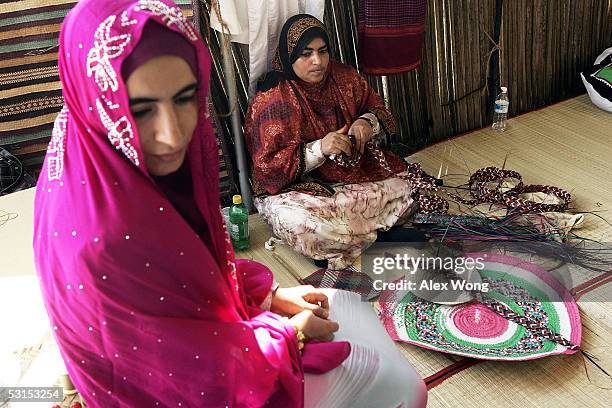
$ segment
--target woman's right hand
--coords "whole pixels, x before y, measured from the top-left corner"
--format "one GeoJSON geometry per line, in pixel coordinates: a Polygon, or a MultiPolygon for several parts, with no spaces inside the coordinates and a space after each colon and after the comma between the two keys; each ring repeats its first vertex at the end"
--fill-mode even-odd
{"type": "Polygon", "coordinates": [[[338,154],[343,153],[350,157],[352,156],[352,145],[349,137],[347,134],[349,128],[347,124],[340,129],[334,132],[328,133],[321,141],[321,151],[325,156],[329,156],[333,154],[338,154]]]}
{"type": "Polygon", "coordinates": [[[317,340],[326,342],[333,340],[333,333],[339,329],[339,325],[337,322],[321,318],[317,316],[310,310],[305,310],[291,317],[288,321],[297,327],[305,336],[307,341],[312,340],[317,340]]]}

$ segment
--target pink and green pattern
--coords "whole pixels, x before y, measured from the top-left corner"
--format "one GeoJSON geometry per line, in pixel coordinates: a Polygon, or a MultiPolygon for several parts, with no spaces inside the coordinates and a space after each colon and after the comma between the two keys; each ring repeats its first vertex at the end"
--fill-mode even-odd
{"type": "MultiPolygon", "coordinates": [[[[483,304],[475,302],[452,306],[441,305],[420,299],[408,291],[383,292],[380,300],[382,321],[393,339],[442,352],[480,359],[495,360],[530,360],[558,354],[572,354],[576,351],[549,340],[539,332],[533,331],[506,319],[483,304]]],[[[538,266],[514,257],[486,254],[485,267],[481,272],[483,282],[489,283],[488,296],[517,313],[526,317],[568,340],[575,345],[580,345],[581,335],[580,315],[576,303],[567,290],[550,274],[538,266]]],[[[484,256],[485,254],[472,254],[469,256],[484,256]]]]}

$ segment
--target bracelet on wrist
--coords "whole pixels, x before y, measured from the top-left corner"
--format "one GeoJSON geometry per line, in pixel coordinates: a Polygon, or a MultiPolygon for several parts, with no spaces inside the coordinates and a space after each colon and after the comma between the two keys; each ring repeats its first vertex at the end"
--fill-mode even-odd
{"type": "MultiPolygon", "coordinates": [[[[297,344],[298,342],[298,348],[300,352],[304,347],[304,344],[306,340],[306,336],[304,334],[299,328],[297,325],[291,323],[291,325],[294,329],[296,336],[297,344]]],[[[289,319],[287,317],[283,317],[282,320],[288,323],[289,323],[289,319]]]]}
{"type": "Polygon", "coordinates": [[[298,327],[297,325],[293,325],[295,331],[298,344],[298,349],[301,351],[304,347],[304,343],[306,339],[305,335],[303,333],[298,327]]]}

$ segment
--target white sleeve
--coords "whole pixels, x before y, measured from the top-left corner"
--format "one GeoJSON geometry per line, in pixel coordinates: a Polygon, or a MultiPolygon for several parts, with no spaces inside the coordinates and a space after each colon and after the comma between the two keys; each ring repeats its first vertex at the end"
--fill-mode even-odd
{"type": "Polygon", "coordinates": [[[306,144],[305,149],[305,167],[304,174],[310,172],[320,166],[325,162],[326,158],[322,152],[321,147],[321,139],[306,144]]]}

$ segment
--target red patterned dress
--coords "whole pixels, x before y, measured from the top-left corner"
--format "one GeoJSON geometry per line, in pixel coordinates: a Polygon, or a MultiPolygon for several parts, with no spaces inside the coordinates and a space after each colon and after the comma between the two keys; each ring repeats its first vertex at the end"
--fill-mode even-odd
{"type": "Polygon", "coordinates": [[[253,166],[252,176],[258,198],[254,201],[258,210],[272,227],[275,235],[304,255],[316,259],[327,259],[331,269],[341,269],[350,265],[376,238],[376,230],[391,228],[410,210],[412,203],[410,183],[394,176],[405,172],[407,165],[404,160],[388,151],[378,148],[369,148],[352,167],[328,159],[309,173],[306,164],[306,148],[309,143],[321,139],[330,132],[351,124],[362,115],[368,113],[375,115],[386,135],[395,133],[395,121],[380,98],[364,79],[351,67],[331,61],[325,77],[320,83],[313,84],[298,80],[285,80],[272,88],[255,96],[246,118],[245,135],[253,166]]]}

